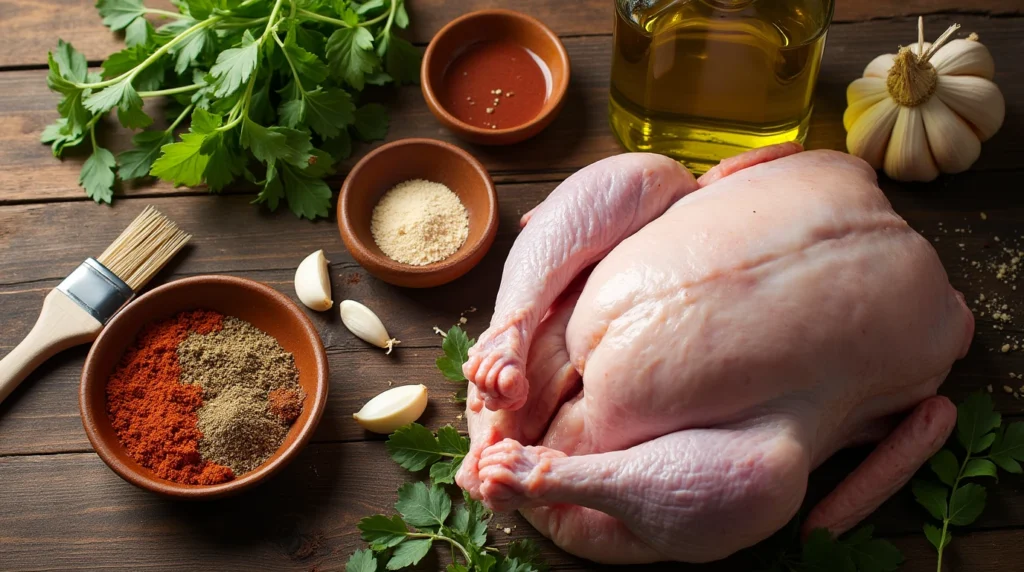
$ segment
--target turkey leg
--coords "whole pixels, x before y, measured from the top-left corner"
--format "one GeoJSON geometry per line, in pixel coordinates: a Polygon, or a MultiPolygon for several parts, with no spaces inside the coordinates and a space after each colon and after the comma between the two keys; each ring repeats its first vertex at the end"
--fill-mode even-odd
{"type": "Polygon", "coordinates": [[[603,160],[581,170],[559,185],[544,202],[528,214],[528,223],[513,245],[505,264],[491,324],[471,351],[464,369],[465,376],[477,386],[485,407],[492,410],[522,408],[529,396],[529,383],[525,375],[525,365],[535,330],[551,305],[580,271],[601,259],[616,245],[659,216],[680,198],[699,188],[694,177],[674,160],[654,154],[625,154],[603,160]]]}

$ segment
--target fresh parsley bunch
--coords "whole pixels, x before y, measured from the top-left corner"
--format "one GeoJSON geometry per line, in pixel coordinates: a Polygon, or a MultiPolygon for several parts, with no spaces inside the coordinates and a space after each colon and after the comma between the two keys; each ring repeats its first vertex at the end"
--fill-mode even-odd
{"type": "Polygon", "coordinates": [[[94,201],[111,203],[115,179],[130,180],[153,175],[177,185],[195,186],[204,183],[215,193],[242,176],[262,189],[254,202],[276,209],[283,200],[297,216],[313,219],[327,215],[332,192],[322,178],[332,173],[332,164],[351,153],[351,135],[363,140],[383,139],[389,127],[386,109],[380,104],[357,101],[364,86],[417,82],[420,52],[394,32],[410,23],[402,0],[194,0],[175,0],[179,12],[147,8],[141,0],[98,0],[96,5],[105,25],[124,32],[127,47],[104,60],[101,73],[89,72],[85,57],[62,39],[49,55],[48,87],[62,95],[57,122],[44,129],[42,141],[50,144],[55,156],[88,141],[93,151],[83,165],[79,182],[94,201]],[[133,137],[134,148],[115,156],[96,142],[97,120],[114,109],[122,126],[142,130],[133,137]],[[170,124],[166,129],[155,129],[145,102],[154,98],[166,98],[170,124]],[[169,17],[172,21],[154,29],[146,15],[169,17]],[[190,118],[188,130],[175,142],[175,130],[190,118]]]}
{"type": "Polygon", "coordinates": [[[916,479],[912,484],[912,491],[916,499],[942,526],[930,523],[924,525],[924,534],[937,551],[937,569],[941,571],[944,550],[952,540],[951,526],[966,526],[974,522],[984,510],[987,494],[986,489],[980,484],[965,480],[989,477],[998,478],[997,467],[1007,472],[1018,474],[1022,473],[1021,463],[1024,459],[1024,421],[1003,425],[1001,415],[994,411],[991,395],[976,392],[958,406],[956,434],[956,442],[963,454],[956,454],[953,448],[946,447],[930,459],[928,464],[940,483],[924,479],[916,479]]]}
{"type": "Polygon", "coordinates": [[[395,508],[398,514],[393,516],[377,515],[363,518],[358,525],[363,540],[370,544],[370,548],[356,551],[346,564],[346,572],[378,572],[384,570],[398,570],[418,564],[430,551],[436,542],[450,549],[452,563],[446,568],[446,572],[544,572],[547,568],[539,560],[539,551],[530,541],[517,541],[509,544],[504,554],[494,547],[487,546],[487,530],[493,514],[479,503],[463,493],[461,503],[453,506],[452,498],[442,484],[450,484],[469,449],[469,441],[450,426],[439,428],[436,436],[423,426],[413,423],[397,430],[388,440],[387,447],[392,459],[411,472],[429,468],[430,484],[423,482],[408,483],[399,488],[395,508]]]}

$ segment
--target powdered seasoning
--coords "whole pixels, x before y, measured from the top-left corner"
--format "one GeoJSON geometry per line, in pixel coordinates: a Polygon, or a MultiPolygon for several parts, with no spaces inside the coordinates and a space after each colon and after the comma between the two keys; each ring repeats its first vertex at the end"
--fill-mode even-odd
{"type": "Polygon", "coordinates": [[[414,179],[399,184],[385,193],[373,210],[371,222],[371,233],[375,242],[384,254],[395,261],[411,265],[422,266],[443,260],[457,251],[465,242],[468,236],[469,222],[467,211],[456,194],[443,184],[419,179],[414,179]]]}

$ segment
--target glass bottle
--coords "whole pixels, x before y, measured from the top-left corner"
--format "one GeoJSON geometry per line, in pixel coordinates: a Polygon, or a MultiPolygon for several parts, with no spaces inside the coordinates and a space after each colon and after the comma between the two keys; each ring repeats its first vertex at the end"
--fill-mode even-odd
{"type": "Polygon", "coordinates": [[[758,147],[788,141],[805,141],[813,104],[812,99],[834,0],[615,0],[616,12],[610,98],[610,123],[616,136],[628,150],[656,152],[676,158],[696,173],[702,173],[722,159],[758,147]]]}

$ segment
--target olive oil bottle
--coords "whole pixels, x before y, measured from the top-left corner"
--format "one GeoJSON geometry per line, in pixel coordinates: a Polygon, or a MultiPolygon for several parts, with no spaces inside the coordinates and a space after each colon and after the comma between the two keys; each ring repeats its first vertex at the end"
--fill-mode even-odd
{"type": "Polygon", "coordinates": [[[610,120],[614,133],[628,150],[661,153],[677,159],[699,174],[721,160],[756,147],[789,141],[805,141],[812,109],[812,98],[834,0],[617,0],[610,98],[610,120]]]}

